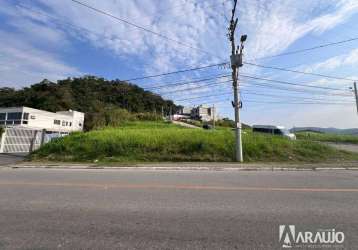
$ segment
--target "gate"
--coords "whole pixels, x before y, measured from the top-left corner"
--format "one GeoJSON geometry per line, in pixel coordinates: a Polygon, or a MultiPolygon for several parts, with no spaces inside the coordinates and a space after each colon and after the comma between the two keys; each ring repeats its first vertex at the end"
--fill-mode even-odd
{"type": "Polygon", "coordinates": [[[29,153],[40,148],[42,144],[49,142],[53,138],[46,134],[46,130],[39,130],[31,129],[16,127],[6,127],[2,135],[0,142],[0,153],[29,153]]]}

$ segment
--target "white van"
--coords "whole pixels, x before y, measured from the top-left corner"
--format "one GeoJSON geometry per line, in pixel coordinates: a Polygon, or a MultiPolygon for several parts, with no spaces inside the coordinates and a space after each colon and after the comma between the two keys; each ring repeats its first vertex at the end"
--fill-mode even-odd
{"type": "Polygon", "coordinates": [[[291,140],[296,140],[296,135],[292,133],[288,132],[290,131],[284,128],[286,127],[280,126],[262,125],[255,125],[251,128],[253,128],[253,132],[257,132],[264,133],[281,136],[285,137],[291,140]]]}

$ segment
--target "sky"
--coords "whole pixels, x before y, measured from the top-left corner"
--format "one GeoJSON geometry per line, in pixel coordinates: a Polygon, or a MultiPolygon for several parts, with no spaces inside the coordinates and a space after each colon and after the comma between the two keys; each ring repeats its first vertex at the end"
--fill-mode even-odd
{"type": "MultiPolygon", "coordinates": [[[[233,0],[78,0],[83,3],[110,14],[118,19],[104,15],[70,0],[0,0],[0,87],[22,88],[46,79],[53,81],[69,77],[78,77],[86,75],[94,75],[110,79],[125,80],[203,66],[228,62],[231,51],[229,42],[226,35],[233,5],[233,0]]],[[[241,111],[242,122],[250,124],[262,124],[283,125],[289,128],[296,126],[312,126],[346,128],[358,128],[358,117],[353,94],[349,88],[353,86],[353,80],[358,79],[358,40],[293,54],[286,53],[358,37],[356,26],[358,22],[358,1],[351,0],[239,0],[237,8],[238,23],[236,41],[243,33],[248,35],[244,50],[244,61],[265,66],[283,68],[317,74],[339,76],[341,80],[257,67],[246,64],[240,68],[240,94],[243,105],[241,111]],[[321,87],[317,88],[297,86],[303,84],[321,87]],[[253,78],[265,78],[273,81],[258,80],[253,78]]],[[[220,116],[233,118],[231,68],[225,65],[171,75],[130,81],[184,106],[204,104],[217,107],[220,116]]]]}

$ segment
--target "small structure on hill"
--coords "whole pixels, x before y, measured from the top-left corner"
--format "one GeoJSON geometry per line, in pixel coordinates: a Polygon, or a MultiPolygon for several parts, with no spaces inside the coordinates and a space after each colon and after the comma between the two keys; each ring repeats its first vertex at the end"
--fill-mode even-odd
{"type": "Polygon", "coordinates": [[[183,107],[178,113],[174,115],[174,120],[178,120],[187,119],[202,121],[206,121],[206,122],[214,120],[218,120],[218,116],[216,112],[216,108],[214,107],[210,107],[203,105],[198,105],[200,106],[192,107],[183,107]]]}

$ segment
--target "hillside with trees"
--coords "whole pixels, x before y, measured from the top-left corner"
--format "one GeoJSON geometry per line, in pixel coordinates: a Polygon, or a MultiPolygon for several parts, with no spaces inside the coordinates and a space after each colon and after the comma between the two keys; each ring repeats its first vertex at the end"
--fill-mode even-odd
{"type": "Polygon", "coordinates": [[[174,112],[178,108],[172,101],[164,100],[161,96],[145,90],[133,84],[118,80],[107,80],[92,76],[86,76],[79,78],[69,78],[64,80],[60,80],[56,83],[46,80],[21,89],[5,88],[0,88],[0,107],[28,106],[34,108],[53,112],[72,109],[86,113],[86,117],[85,126],[87,130],[108,125],[115,125],[120,119],[133,120],[137,119],[152,120],[159,119],[163,108],[165,113],[169,113],[170,107],[174,112]]]}

